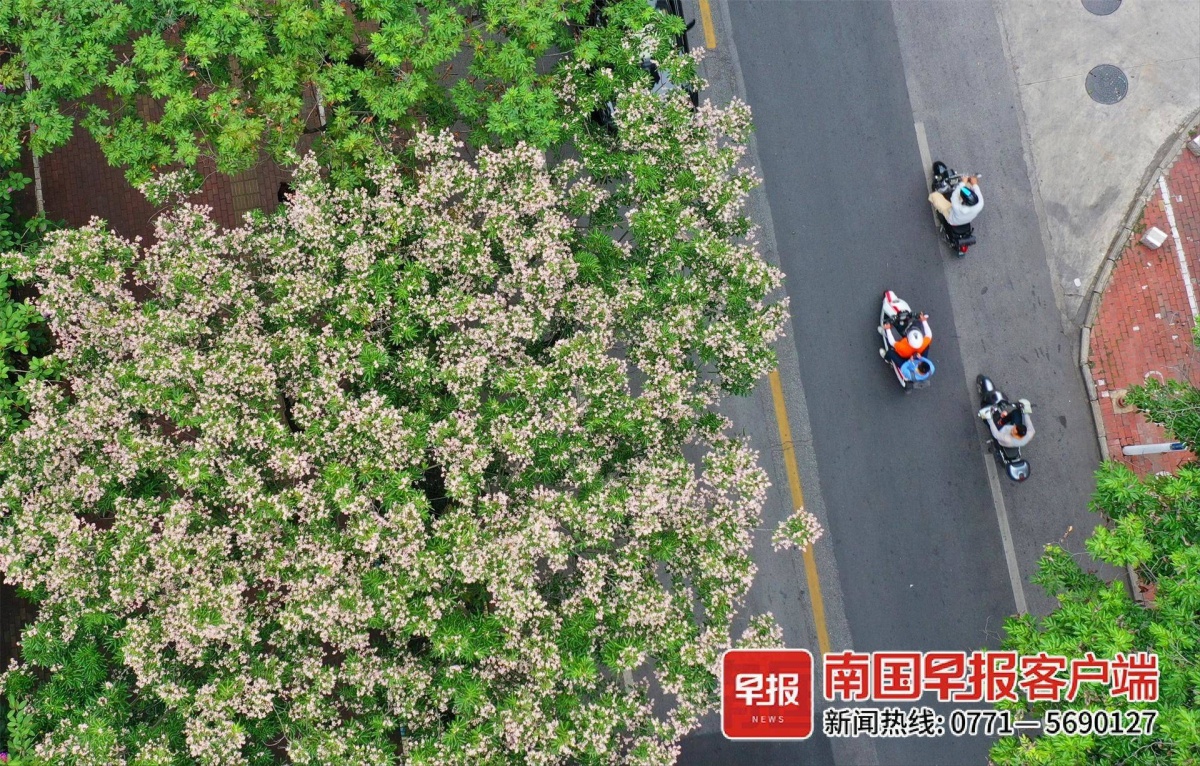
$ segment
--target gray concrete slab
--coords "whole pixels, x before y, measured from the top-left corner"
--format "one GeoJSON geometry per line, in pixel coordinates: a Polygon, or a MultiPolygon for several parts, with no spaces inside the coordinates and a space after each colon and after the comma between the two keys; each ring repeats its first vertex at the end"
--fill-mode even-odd
{"type": "Polygon", "coordinates": [[[1040,205],[1056,294],[1067,325],[1079,326],[1092,281],[1157,156],[1200,107],[1200,0],[1126,0],[1112,15],[1098,16],[1088,12],[1079,0],[996,0],[992,4],[1001,23],[1008,61],[1017,85],[1023,128],[1040,205]],[[1129,78],[1129,93],[1120,103],[1108,107],[1090,99],[1083,84],[1088,71],[1100,63],[1119,66],[1129,78]]]}

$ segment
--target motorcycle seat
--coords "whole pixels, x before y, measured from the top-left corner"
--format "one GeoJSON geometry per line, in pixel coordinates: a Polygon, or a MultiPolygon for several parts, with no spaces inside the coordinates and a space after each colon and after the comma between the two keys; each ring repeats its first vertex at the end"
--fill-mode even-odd
{"type": "Polygon", "coordinates": [[[949,224],[945,217],[938,211],[937,216],[939,224],[952,236],[957,239],[964,239],[972,236],[973,230],[970,224],[956,225],[949,224]]]}

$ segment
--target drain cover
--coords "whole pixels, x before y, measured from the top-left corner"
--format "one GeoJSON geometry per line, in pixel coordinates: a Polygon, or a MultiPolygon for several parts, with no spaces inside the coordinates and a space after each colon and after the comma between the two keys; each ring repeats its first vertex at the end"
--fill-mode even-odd
{"type": "Polygon", "coordinates": [[[1096,15],[1108,15],[1116,11],[1121,4],[1122,0],[1082,0],[1082,3],[1086,10],[1096,15]]]}
{"type": "Polygon", "coordinates": [[[1085,85],[1088,94],[1094,101],[1104,104],[1115,104],[1123,99],[1128,91],[1128,80],[1124,72],[1114,65],[1105,64],[1094,67],[1087,75],[1085,85]]]}

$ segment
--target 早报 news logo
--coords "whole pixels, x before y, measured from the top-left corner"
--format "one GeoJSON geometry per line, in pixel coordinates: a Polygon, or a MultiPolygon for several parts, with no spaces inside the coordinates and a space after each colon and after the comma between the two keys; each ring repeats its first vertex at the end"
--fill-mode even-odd
{"type": "MultiPolygon", "coordinates": [[[[821,686],[823,699],[830,703],[892,702],[913,703],[927,696],[943,703],[994,703],[1005,700],[1037,702],[1073,701],[1087,688],[1099,689],[1111,698],[1136,704],[1157,701],[1159,689],[1158,655],[1140,652],[1099,659],[1092,652],[1079,659],[1041,653],[1024,657],[1014,652],[843,652],[823,656],[821,686]]],[[[815,677],[812,653],[799,649],[732,649],[722,656],[722,730],[729,739],[803,739],[811,736],[814,726],[815,677]]],[[[883,708],[827,706],[822,712],[822,726],[827,736],[920,736],[992,734],[1003,735],[1036,728],[1046,734],[1142,735],[1153,729],[1154,717],[1135,710],[1132,719],[1121,718],[1120,711],[1059,711],[1080,715],[1053,716],[1048,712],[1045,721],[1014,719],[1011,711],[957,710],[945,717],[929,707],[883,708]]]]}
{"type": "Polygon", "coordinates": [[[726,737],[733,739],[804,739],[812,735],[814,702],[813,657],[809,651],[801,649],[733,649],[725,652],[722,658],[722,728],[726,737]]]}

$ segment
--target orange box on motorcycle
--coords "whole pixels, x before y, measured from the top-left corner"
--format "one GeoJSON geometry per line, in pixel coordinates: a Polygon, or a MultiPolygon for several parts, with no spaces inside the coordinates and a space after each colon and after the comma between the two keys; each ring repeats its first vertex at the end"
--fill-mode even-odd
{"type": "Polygon", "coordinates": [[[911,382],[918,383],[924,382],[928,380],[932,377],[935,371],[935,366],[931,360],[923,356],[918,355],[908,359],[901,365],[900,370],[905,379],[911,382]]]}

